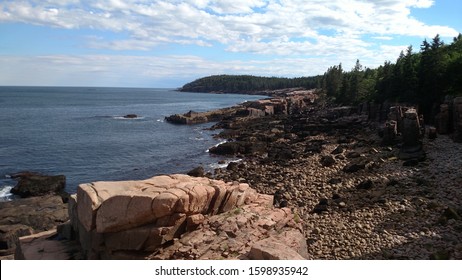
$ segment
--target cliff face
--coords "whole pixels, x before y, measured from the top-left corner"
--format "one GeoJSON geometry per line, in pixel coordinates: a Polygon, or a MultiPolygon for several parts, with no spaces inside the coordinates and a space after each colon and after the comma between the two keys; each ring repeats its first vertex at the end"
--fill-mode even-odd
{"type": "Polygon", "coordinates": [[[205,178],[196,178],[185,175],[156,176],[142,181],[100,182],[80,185],[76,195],[71,196],[69,203],[69,211],[70,221],[59,228],[60,240],[50,241],[53,233],[20,239],[16,257],[30,259],[57,258],[52,251],[67,246],[73,249],[73,253],[67,254],[68,258],[107,259],[189,259],[234,258],[301,259],[308,257],[305,240],[299,224],[294,221],[294,214],[288,209],[274,209],[272,196],[259,194],[247,184],[231,183],[205,178]],[[279,246],[287,248],[279,252],[273,250],[279,246]],[[29,249],[44,246],[39,252],[29,249]],[[292,248],[288,248],[285,244],[293,244],[292,248]]]}

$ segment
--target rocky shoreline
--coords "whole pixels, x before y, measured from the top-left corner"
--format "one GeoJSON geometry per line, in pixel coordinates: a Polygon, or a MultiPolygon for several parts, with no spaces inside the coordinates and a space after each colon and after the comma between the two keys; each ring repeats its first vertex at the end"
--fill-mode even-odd
{"type": "Polygon", "coordinates": [[[179,124],[218,122],[211,128],[223,130],[216,136],[228,141],[211,149],[211,153],[241,158],[240,162],[232,162],[225,168],[206,174],[200,168],[189,173],[198,178],[181,175],[161,176],[142,181],[114,182],[100,182],[78,186],[80,191],[69,199],[69,221],[48,232],[17,238],[16,258],[27,259],[333,259],[462,259],[462,162],[462,144],[458,143],[462,130],[462,101],[459,97],[437,116],[438,127],[425,127],[416,110],[407,107],[382,105],[364,104],[358,107],[332,107],[314,91],[285,91],[282,96],[245,103],[235,107],[202,113],[190,112],[167,117],[168,121],[179,124]]]}
{"type": "Polygon", "coordinates": [[[271,96],[271,98],[261,100],[245,102],[232,107],[219,109],[205,112],[196,112],[192,111],[182,114],[176,114],[165,117],[165,121],[175,124],[187,125],[212,122],[223,122],[227,120],[231,122],[238,118],[253,118],[277,114],[291,114],[298,111],[302,108],[306,107],[306,104],[312,104],[316,98],[316,90],[306,90],[299,88],[293,88],[295,89],[290,89],[267,91],[263,95],[271,96]]]}
{"type": "MultiPolygon", "coordinates": [[[[390,139],[380,138],[377,132],[380,126],[368,112],[360,112],[354,108],[323,108],[319,106],[309,106],[300,114],[266,116],[261,119],[237,120],[232,125],[226,124],[227,129],[219,136],[233,141],[224,145],[239,147],[235,149],[216,149],[244,158],[242,162],[230,165],[225,169],[216,170],[214,178],[248,183],[260,192],[275,195],[275,203],[290,207],[304,222],[308,251],[311,259],[462,259],[462,190],[462,144],[454,142],[447,134],[423,138],[418,116],[412,110],[400,115],[398,122],[391,109],[388,114],[395,130],[400,122],[412,122],[402,132],[395,131],[390,139]],[[253,149],[240,149],[240,147],[253,147],[253,149]],[[409,121],[405,118],[407,113],[410,117],[409,121]]],[[[454,115],[460,114],[456,98],[454,115]]],[[[427,129],[434,133],[435,129],[431,127],[427,129]]],[[[457,140],[457,128],[453,138],[457,140]]],[[[455,118],[456,126],[460,119],[455,118]]]]}

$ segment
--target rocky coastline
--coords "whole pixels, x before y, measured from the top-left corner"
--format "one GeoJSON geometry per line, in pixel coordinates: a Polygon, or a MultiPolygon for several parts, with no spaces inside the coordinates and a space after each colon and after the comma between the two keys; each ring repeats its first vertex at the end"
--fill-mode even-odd
{"type": "Polygon", "coordinates": [[[182,114],[176,114],[165,117],[165,121],[175,124],[187,125],[213,122],[222,122],[227,119],[231,122],[237,119],[249,117],[251,118],[277,114],[291,114],[297,112],[302,108],[306,107],[306,104],[312,104],[316,97],[316,90],[306,90],[299,88],[291,88],[293,89],[275,90],[262,92],[258,95],[267,95],[272,97],[263,100],[251,101],[245,102],[232,107],[219,109],[205,112],[196,112],[192,111],[182,114]]]}
{"type": "MultiPolygon", "coordinates": [[[[16,244],[16,259],[329,259],[462,259],[462,170],[462,98],[457,98],[441,105],[440,113],[435,118],[436,127],[427,126],[414,108],[397,104],[362,104],[358,107],[335,107],[319,96],[317,92],[293,89],[283,91],[277,96],[211,112],[179,114],[165,118],[169,122],[186,125],[216,121],[211,129],[221,129],[217,136],[228,141],[209,150],[213,153],[242,159],[208,174],[200,167],[186,175],[160,176],[141,181],[101,182],[80,185],[77,194],[64,198],[68,203],[57,211],[68,211],[64,218],[56,218],[50,227],[23,231],[23,227],[4,244],[16,244]]],[[[52,188],[51,193],[38,193],[44,197],[58,197],[63,205],[60,188],[52,188]]],[[[11,224],[12,213],[4,219],[11,224]]]]}
{"type": "Polygon", "coordinates": [[[306,103],[291,114],[283,111],[239,118],[225,119],[213,127],[223,129],[218,136],[229,141],[209,151],[213,153],[243,158],[239,163],[230,163],[226,169],[216,169],[212,178],[249,184],[259,192],[273,195],[275,206],[290,207],[304,223],[305,234],[310,259],[462,259],[462,193],[460,189],[462,185],[462,143],[460,145],[461,97],[442,105],[442,109],[436,117],[437,127],[425,126],[422,117],[412,108],[390,104],[362,104],[358,107],[332,107],[322,102],[306,103]]]}

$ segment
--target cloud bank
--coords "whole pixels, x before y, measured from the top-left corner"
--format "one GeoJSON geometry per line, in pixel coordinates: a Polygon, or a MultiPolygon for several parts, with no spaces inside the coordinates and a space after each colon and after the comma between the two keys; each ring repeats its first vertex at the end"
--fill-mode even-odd
{"type": "MultiPolygon", "coordinates": [[[[417,8],[430,8],[435,2],[430,0],[378,0],[374,1],[352,0],[311,1],[297,0],[186,0],[158,1],[136,0],[42,0],[38,1],[28,0],[6,1],[0,2],[0,22],[23,23],[70,30],[90,29],[124,35],[107,38],[87,37],[83,44],[90,49],[99,50],[156,52],[158,48],[198,46],[206,50],[219,46],[227,53],[254,55],[256,60],[233,60],[209,61],[202,57],[196,57],[190,61],[184,56],[176,57],[172,56],[152,57],[146,60],[159,65],[163,62],[171,64],[170,70],[153,77],[161,77],[167,73],[174,75],[183,75],[193,70],[198,71],[208,65],[209,73],[221,71],[261,73],[298,76],[297,69],[302,69],[306,75],[321,73],[329,66],[321,63],[353,63],[357,57],[367,65],[375,66],[387,59],[394,59],[405,46],[391,44],[392,39],[397,36],[432,37],[438,33],[443,37],[453,37],[459,33],[449,26],[429,25],[412,17],[411,10],[417,8]],[[175,73],[173,67],[184,62],[188,70],[175,73]],[[296,64],[290,69],[278,63],[287,64],[289,60],[296,64]],[[322,64],[322,69],[316,66],[322,64]]],[[[110,60],[119,59],[122,65],[128,61],[137,62],[136,57],[104,56],[110,60]]],[[[90,57],[79,56],[78,61],[89,63],[97,70],[98,64],[90,57]]],[[[153,72],[151,68],[142,69],[133,65],[142,75],[153,72]]],[[[45,57],[34,57],[35,64],[42,61],[45,57]]],[[[77,58],[67,55],[70,61],[77,58]]],[[[56,62],[51,59],[51,66],[56,62]]],[[[12,60],[20,58],[3,58],[12,60]]]]}

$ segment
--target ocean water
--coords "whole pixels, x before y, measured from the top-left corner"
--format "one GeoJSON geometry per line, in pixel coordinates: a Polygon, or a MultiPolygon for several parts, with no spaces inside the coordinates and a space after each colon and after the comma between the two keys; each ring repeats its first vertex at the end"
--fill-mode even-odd
{"type": "Polygon", "coordinates": [[[21,171],[34,171],[46,174],[64,174],[67,179],[66,191],[74,193],[79,183],[107,180],[132,180],[142,179],[161,174],[184,173],[199,165],[212,169],[221,158],[207,154],[207,150],[221,141],[213,138],[217,131],[205,130],[212,124],[204,124],[188,126],[175,125],[164,122],[164,117],[176,113],[183,113],[190,110],[203,111],[230,106],[249,100],[259,99],[264,97],[229,94],[220,95],[178,92],[166,89],[40,87],[0,87],[0,199],[5,200],[16,181],[9,179],[9,174],[21,171]],[[135,114],[140,117],[134,119],[123,119],[125,114],[135,114]]]}

